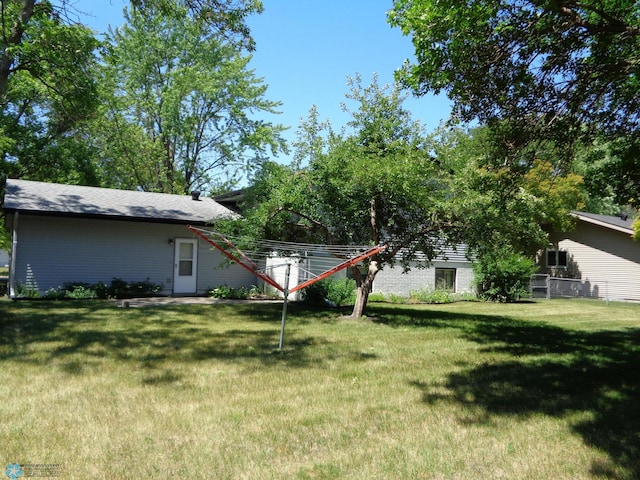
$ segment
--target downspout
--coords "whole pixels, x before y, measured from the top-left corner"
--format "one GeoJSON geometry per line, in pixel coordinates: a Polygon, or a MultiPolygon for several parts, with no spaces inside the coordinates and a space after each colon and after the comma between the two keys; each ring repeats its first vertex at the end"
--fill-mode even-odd
{"type": "Polygon", "coordinates": [[[17,234],[19,214],[17,210],[14,215],[13,221],[12,234],[12,241],[11,254],[9,276],[9,297],[13,299],[16,297],[15,274],[16,256],[17,252],[18,238],[18,232],[17,234]]]}

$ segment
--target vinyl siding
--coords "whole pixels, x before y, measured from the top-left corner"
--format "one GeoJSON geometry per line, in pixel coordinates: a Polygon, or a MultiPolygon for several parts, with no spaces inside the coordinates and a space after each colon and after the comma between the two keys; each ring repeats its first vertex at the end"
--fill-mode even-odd
{"type": "MultiPolygon", "coordinates": [[[[121,221],[28,215],[19,216],[18,231],[18,240],[15,269],[12,275],[16,284],[31,284],[42,293],[51,288],[56,288],[68,282],[110,282],[114,277],[129,281],[141,281],[146,279],[163,285],[163,294],[171,294],[173,281],[174,248],[168,241],[177,237],[196,238],[185,226],[121,221]]],[[[231,286],[249,286],[256,282],[255,277],[237,266],[222,269],[214,268],[221,264],[220,254],[211,251],[207,243],[200,240],[198,252],[198,293],[205,293],[208,288],[226,283],[231,286]]]]}
{"type": "Polygon", "coordinates": [[[387,294],[394,294],[408,296],[412,291],[433,290],[436,288],[435,274],[437,268],[452,268],[456,269],[456,278],[455,293],[471,292],[474,291],[473,281],[474,277],[472,265],[468,262],[445,261],[441,260],[435,262],[427,269],[414,267],[408,273],[403,273],[402,267],[397,266],[393,268],[386,267],[378,273],[374,281],[373,292],[387,294]]]}
{"type": "Polygon", "coordinates": [[[552,275],[573,278],[582,280],[582,295],[600,298],[608,298],[612,300],[631,300],[640,301],[640,242],[634,242],[630,235],[580,221],[575,231],[562,234],[553,234],[551,238],[553,245],[568,252],[568,267],[564,269],[545,270],[552,275]]]}

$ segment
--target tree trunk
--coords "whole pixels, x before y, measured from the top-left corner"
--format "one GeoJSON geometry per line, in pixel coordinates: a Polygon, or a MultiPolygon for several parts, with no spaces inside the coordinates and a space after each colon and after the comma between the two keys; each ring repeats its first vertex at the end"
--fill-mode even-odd
{"type": "Polygon", "coordinates": [[[13,48],[21,44],[25,27],[28,22],[32,17],[35,5],[35,0],[25,0],[23,4],[18,18],[12,28],[9,37],[5,39],[4,49],[0,58],[0,103],[5,106],[8,81],[12,70],[12,64],[14,60],[13,48]]]}
{"type": "Polygon", "coordinates": [[[377,261],[373,260],[369,262],[369,267],[367,273],[364,275],[360,274],[356,275],[357,291],[356,301],[355,302],[351,317],[356,318],[360,318],[363,314],[367,304],[368,298],[372,288],[375,277],[379,270],[379,266],[377,261]]]}

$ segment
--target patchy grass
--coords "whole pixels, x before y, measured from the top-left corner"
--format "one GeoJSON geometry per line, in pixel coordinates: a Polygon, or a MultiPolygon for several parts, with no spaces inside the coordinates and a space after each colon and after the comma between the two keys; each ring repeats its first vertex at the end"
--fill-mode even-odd
{"type": "Polygon", "coordinates": [[[556,300],[506,305],[475,302],[427,306],[371,304],[366,319],[349,321],[337,313],[290,305],[284,351],[277,352],[281,305],[274,303],[197,305],[122,309],[109,302],[0,302],[1,423],[0,464],[61,464],[63,479],[153,478],[444,479],[632,479],[640,477],[640,305],[556,300]]]}

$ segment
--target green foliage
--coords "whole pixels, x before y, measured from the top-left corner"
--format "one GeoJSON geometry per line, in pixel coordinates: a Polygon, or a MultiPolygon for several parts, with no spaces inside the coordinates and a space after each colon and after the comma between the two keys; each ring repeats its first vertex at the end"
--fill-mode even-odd
{"type": "Polygon", "coordinates": [[[354,292],[356,288],[356,283],[354,279],[346,278],[328,278],[328,286],[327,299],[333,304],[340,306],[344,306],[349,304],[353,304],[355,297],[354,292]]]}
{"type": "Polygon", "coordinates": [[[266,87],[248,66],[250,58],[242,55],[236,44],[218,30],[211,29],[207,17],[193,16],[176,11],[166,16],[162,9],[149,7],[125,12],[126,24],[109,35],[101,84],[104,104],[103,115],[95,125],[103,162],[101,166],[114,186],[172,193],[181,193],[228,180],[232,183],[284,147],[280,134],[282,127],[255,118],[274,114],[279,103],[265,99],[266,87]]]}
{"type": "Polygon", "coordinates": [[[65,298],[74,299],[88,299],[99,298],[97,292],[89,286],[78,285],[74,285],[72,289],[67,289],[65,293],[65,298]]]}
{"type": "Polygon", "coordinates": [[[36,2],[35,8],[29,8],[30,2],[11,1],[2,3],[0,46],[1,53],[0,66],[0,168],[5,176],[22,177],[38,180],[96,183],[97,176],[92,160],[96,153],[86,148],[83,129],[98,107],[94,71],[96,61],[94,52],[99,43],[89,28],[71,21],[66,22],[63,14],[50,2],[36,2]]]}
{"type": "MultiPolygon", "coordinates": [[[[159,293],[162,289],[162,285],[153,283],[148,279],[141,281],[132,281],[127,283],[127,287],[125,292],[125,296],[130,297],[140,297],[152,295],[159,293]]],[[[123,297],[117,297],[120,298],[125,298],[123,297]]]]}
{"type": "MultiPolygon", "coordinates": [[[[386,242],[389,248],[368,261],[366,273],[353,272],[358,287],[370,290],[374,278],[382,265],[399,262],[407,267],[418,258],[416,253],[421,252],[428,261],[440,250],[455,222],[451,217],[450,175],[448,166],[433,159],[431,155],[432,145],[423,128],[403,105],[405,98],[397,85],[380,87],[375,77],[370,86],[363,86],[361,77],[349,78],[350,90],[345,97],[356,107],[350,112],[352,119],[341,134],[333,132],[328,124],[318,120],[318,112],[312,109],[309,120],[301,125],[293,165],[266,164],[256,175],[254,184],[247,193],[244,206],[245,218],[226,228],[249,238],[264,238],[326,244],[374,245],[386,242]]],[[[367,295],[362,294],[354,305],[354,316],[361,316],[367,295]]]]}
{"type": "Polygon", "coordinates": [[[500,157],[499,139],[493,130],[485,127],[470,128],[440,129],[434,137],[435,153],[440,161],[452,166],[453,173],[449,186],[452,198],[449,203],[450,213],[459,223],[459,241],[467,245],[474,253],[489,250],[495,245],[512,245],[516,250],[533,254],[548,243],[547,229],[567,230],[573,227],[572,220],[568,213],[583,206],[582,179],[580,175],[564,172],[554,166],[553,162],[536,158],[537,151],[527,153],[527,160],[515,165],[506,165],[497,161],[500,157]]]}
{"type": "Polygon", "coordinates": [[[17,284],[16,287],[16,293],[18,298],[29,298],[31,299],[40,298],[40,294],[37,288],[31,285],[25,284],[17,284]]]}
{"type": "Polygon", "coordinates": [[[587,194],[587,212],[609,215],[619,215],[622,206],[630,205],[635,208],[640,207],[640,139],[633,135],[612,140],[606,139],[600,139],[579,147],[572,167],[574,171],[584,177],[584,187],[587,194]]]}
{"type": "MultiPolygon", "coordinates": [[[[148,279],[141,281],[134,281],[128,282],[118,278],[113,278],[110,284],[103,282],[93,283],[93,284],[82,282],[71,282],[65,283],[63,287],[52,288],[46,291],[41,297],[52,300],[69,299],[87,299],[128,298],[152,296],[158,293],[162,290],[162,285],[153,283],[148,279]]],[[[26,297],[26,295],[18,288],[18,297],[26,297]]],[[[38,294],[33,297],[41,296],[38,294]]]]}
{"type": "Polygon", "coordinates": [[[345,278],[328,278],[314,283],[301,291],[303,302],[312,305],[323,305],[327,303],[340,307],[346,305],[353,304],[354,298],[354,292],[356,287],[356,283],[353,279],[345,278]]]}
{"type": "Polygon", "coordinates": [[[453,293],[445,289],[427,289],[423,290],[415,291],[410,292],[409,301],[411,303],[443,304],[455,302],[455,298],[453,293]]]}
{"type": "Polygon", "coordinates": [[[537,269],[534,261],[514,252],[510,247],[504,247],[483,255],[474,264],[475,281],[480,298],[491,301],[506,302],[514,302],[529,294],[529,284],[531,276],[537,269]]]}
{"type": "Polygon", "coordinates": [[[203,23],[203,27],[220,33],[240,49],[246,49],[251,51],[255,49],[255,43],[246,24],[246,20],[249,16],[262,13],[264,8],[261,0],[199,0],[195,1],[157,0],[132,0],[131,5],[137,11],[146,16],[156,16],[171,17],[183,22],[188,20],[197,19],[203,23]]]}
{"type": "Polygon", "coordinates": [[[208,291],[208,295],[213,298],[222,299],[246,299],[258,296],[260,293],[258,286],[253,286],[249,288],[244,287],[234,288],[227,285],[221,285],[208,291]]]}
{"type": "Polygon", "coordinates": [[[637,9],[628,1],[603,2],[599,0],[548,2],[529,0],[503,2],[442,0],[396,0],[389,14],[390,23],[412,36],[417,62],[405,65],[399,77],[418,94],[445,90],[454,103],[454,115],[466,120],[477,119],[482,123],[490,124],[497,119],[511,119],[524,130],[536,131],[547,139],[574,141],[574,136],[589,132],[589,127],[621,132],[637,130],[640,103],[637,94],[640,65],[637,9]]]}
{"type": "Polygon", "coordinates": [[[322,280],[316,282],[305,288],[301,290],[301,294],[302,302],[308,305],[325,305],[327,300],[328,288],[326,282],[322,280]]]}
{"type": "Polygon", "coordinates": [[[226,285],[222,285],[208,291],[209,297],[220,299],[246,299],[248,294],[247,290],[243,287],[239,288],[234,288],[226,285]]]}
{"type": "Polygon", "coordinates": [[[387,300],[386,299],[385,295],[379,292],[371,292],[368,298],[368,302],[384,302],[387,300]]]}
{"type": "MultiPolygon", "coordinates": [[[[512,171],[517,175],[526,173],[536,160],[553,164],[553,175],[566,175],[570,170],[584,177],[584,198],[577,202],[593,213],[617,214],[621,206],[630,204],[636,208],[640,205],[640,156],[638,79],[640,75],[640,18],[634,1],[547,1],[528,0],[499,2],[443,0],[396,0],[388,16],[389,23],[412,37],[416,58],[414,63],[407,62],[397,75],[400,82],[419,94],[446,92],[453,103],[452,122],[475,120],[490,130],[494,139],[493,149],[482,163],[512,171]]],[[[551,205],[556,199],[545,199],[541,206],[551,205]]]]}
{"type": "Polygon", "coordinates": [[[387,296],[387,300],[389,303],[396,304],[406,304],[407,302],[407,298],[401,295],[393,293],[391,293],[387,296]]]}

